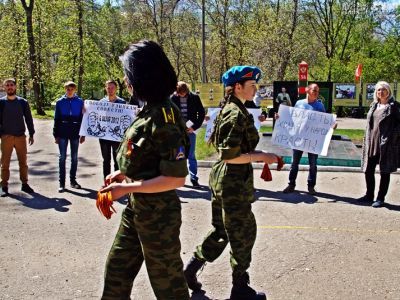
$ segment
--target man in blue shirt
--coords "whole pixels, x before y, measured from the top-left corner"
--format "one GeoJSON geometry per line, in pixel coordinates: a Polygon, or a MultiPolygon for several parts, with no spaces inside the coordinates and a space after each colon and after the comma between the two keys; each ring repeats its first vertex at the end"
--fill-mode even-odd
{"type": "Polygon", "coordinates": [[[82,99],[75,94],[76,90],[76,83],[69,81],[64,84],[66,94],[56,101],[56,105],[54,119],[53,135],[55,139],[55,143],[58,144],[60,153],[59,158],[59,193],[64,192],[65,188],[65,181],[66,173],[65,166],[68,143],[70,143],[71,156],[70,183],[72,188],[80,189],[81,187],[76,180],[76,176],[78,161],[78,151],[79,143],[83,143],[85,140],[85,136],[79,136],[80,127],[82,122],[84,103],[82,99]]]}
{"type": "MultiPolygon", "coordinates": [[[[325,108],[321,101],[318,99],[319,95],[319,88],[317,84],[314,83],[309,85],[306,89],[307,95],[306,99],[298,100],[294,107],[308,110],[312,110],[321,112],[325,112],[325,108]]],[[[292,163],[289,175],[289,183],[287,187],[283,190],[283,193],[291,193],[295,191],[296,181],[299,165],[303,152],[304,151],[293,149],[292,163]]],[[[316,194],[315,187],[316,183],[317,171],[317,162],[318,154],[308,153],[309,166],[308,185],[308,190],[309,194],[314,195],[316,194]]]]}

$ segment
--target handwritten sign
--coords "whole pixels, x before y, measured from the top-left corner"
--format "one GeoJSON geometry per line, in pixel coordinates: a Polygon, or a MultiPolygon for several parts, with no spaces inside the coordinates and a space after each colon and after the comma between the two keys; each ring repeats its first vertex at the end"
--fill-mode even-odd
{"type": "Polygon", "coordinates": [[[85,100],[85,113],[84,113],[80,131],[80,136],[89,136],[119,142],[122,140],[125,131],[131,124],[136,116],[137,106],[125,104],[120,104],[103,101],[85,100]]]}
{"type": "Polygon", "coordinates": [[[216,107],[209,107],[207,111],[207,116],[208,114],[209,119],[207,122],[206,127],[205,140],[208,141],[212,133],[213,128],[214,126],[214,122],[217,116],[221,109],[222,108],[216,107]]]}
{"type": "Polygon", "coordinates": [[[259,130],[261,126],[261,123],[259,119],[258,119],[261,114],[261,109],[251,109],[249,108],[247,109],[250,114],[252,114],[254,121],[254,126],[255,126],[257,130],[259,130]]]}
{"type": "MultiPolygon", "coordinates": [[[[207,114],[209,118],[207,122],[206,127],[205,140],[208,141],[210,137],[213,130],[214,124],[214,122],[217,116],[221,109],[221,108],[214,107],[210,107],[207,114]]],[[[261,114],[261,109],[253,109],[247,108],[248,112],[253,115],[254,123],[255,126],[257,130],[259,130],[261,125],[261,123],[258,118],[261,114]]]]}
{"type": "Polygon", "coordinates": [[[332,128],[336,121],[336,115],[286,106],[279,106],[279,117],[276,121],[272,137],[272,141],[273,143],[284,147],[321,155],[326,157],[329,145],[333,132],[333,128],[332,128]]]}

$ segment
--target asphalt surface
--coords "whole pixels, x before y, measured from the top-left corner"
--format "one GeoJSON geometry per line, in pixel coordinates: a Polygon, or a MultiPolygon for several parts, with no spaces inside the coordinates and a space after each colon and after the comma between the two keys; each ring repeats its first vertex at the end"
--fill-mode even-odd
{"type": "MultiPolygon", "coordinates": [[[[267,293],[269,299],[400,299],[400,198],[400,174],[392,174],[386,207],[375,209],[356,201],[365,191],[363,173],[340,170],[336,172],[319,171],[316,188],[318,193],[315,197],[306,193],[307,172],[300,171],[295,193],[287,195],[280,192],[287,184],[288,170],[272,171],[273,181],[265,182],[259,178],[261,169],[254,169],[257,200],[253,206],[258,226],[258,234],[249,271],[252,286],[267,293]]],[[[29,195],[20,191],[17,160],[11,162],[10,197],[0,199],[0,299],[99,299],[101,295],[105,261],[119,223],[124,200],[114,204],[117,212],[109,221],[100,215],[95,206],[95,196],[102,180],[100,147],[96,139],[88,139],[79,149],[78,182],[83,186],[81,190],[68,189],[65,193],[58,193],[58,150],[51,135],[52,121],[35,120],[36,131],[35,144],[29,148],[30,185],[35,189],[35,194],[29,195]]],[[[210,229],[210,194],[208,188],[209,168],[199,168],[201,188],[194,189],[189,184],[178,191],[182,201],[183,224],[181,229],[182,257],[185,263],[190,257],[194,249],[210,229]]],[[[192,295],[192,299],[227,299],[230,293],[231,281],[229,261],[229,248],[213,263],[207,264],[200,276],[205,293],[192,295]]],[[[144,265],[134,284],[132,299],[148,300],[155,299],[146,272],[144,265]]]]}

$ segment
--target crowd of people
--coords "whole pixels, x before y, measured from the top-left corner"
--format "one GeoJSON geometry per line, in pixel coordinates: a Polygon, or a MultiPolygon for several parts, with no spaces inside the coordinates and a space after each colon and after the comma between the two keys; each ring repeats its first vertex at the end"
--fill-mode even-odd
{"type": "MultiPolygon", "coordinates": [[[[175,189],[183,187],[187,174],[194,188],[199,186],[195,153],[196,139],[195,131],[201,126],[205,118],[205,111],[198,95],[192,93],[185,82],[178,82],[176,74],[163,49],[155,42],[144,40],[130,46],[120,58],[123,67],[125,84],[135,101],[143,105],[132,123],[126,131],[121,142],[99,139],[101,153],[103,160],[103,175],[104,183],[100,193],[109,193],[112,201],[128,195],[128,202],[122,214],[120,226],[107,258],[102,299],[129,299],[134,280],[144,262],[156,299],[190,299],[189,290],[198,291],[203,287],[197,278],[197,273],[207,262],[211,263],[219,257],[226,247],[230,245],[230,259],[232,271],[232,284],[230,300],[266,300],[266,294],[250,287],[248,270],[250,266],[252,249],[257,235],[257,227],[251,204],[255,201],[252,162],[276,163],[279,158],[277,154],[255,150],[260,138],[253,117],[246,108],[255,96],[262,70],[252,66],[235,66],[226,71],[222,77],[226,95],[216,120],[209,142],[217,150],[218,158],[211,170],[209,181],[211,192],[212,227],[202,243],[196,247],[190,260],[184,265],[181,258],[180,228],[182,223],[181,203],[175,189]],[[111,171],[111,160],[114,166],[111,171]]],[[[399,147],[400,139],[400,107],[393,97],[390,85],[383,81],[377,83],[373,102],[368,113],[366,131],[363,148],[362,165],[366,182],[366,194],[358,200],[370,202],[374,208],[383,206],[390,182],[390,174],[396,171],[400,163],[399,147]],[[375,182],[374,174],[378,164],[381,178],[377,198],[374,197],[375,182]]],[[[35,132],[29,102],[16,95],[16,81],[11,78],[4,81],[6,96],[0,99],[1,169],[1,196],[6,197],[9,193],[8,188],[10,159],[14,147],[18,158],[21,184],[21,190],[27,193],[35,193],[28,183],[27,144],[33,145],[35,132]],[[30,136],[24,135],[27,127],[30,136]]],[[[80,189],[81,185],[77,182],[78,152],[79,145],[85,141],[85,137],[80,135],[80,128],[85,111],[84,102],[76,93],[76,83],[69,81],[64,84],[65,94],[56,103],[54,119],[53,135],[59,150],[59,192],[65,192],[67,148],[70,144],[71,163],[69,180],[72,188],[80,189]]],[[[319,98],[319,86],[311,83],[306,89],[307,97],[294,103],[296,108],[326,112],[319,98]]],[[[291,193],[295,191],[297,173],[302,151],[294,150],[289,175],[289,183],[282,193],[291,193]]],[[[314,196],[317,176],[317,154],[308,153],[309,166],[308,192],[314,196]]],[[[106,96],[99,101],[126,104],[125,100],[116,96],[117,85],[114,80],[105,81],[106,96]]],[[[279,105],[292,105],[290,97],[283,87],[276,100],[279,105]]]]}

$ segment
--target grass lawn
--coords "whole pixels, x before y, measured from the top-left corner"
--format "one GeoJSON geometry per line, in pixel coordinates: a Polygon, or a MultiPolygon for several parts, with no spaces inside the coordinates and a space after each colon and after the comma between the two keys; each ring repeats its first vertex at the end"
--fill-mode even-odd
{"type": "Polygon", "coordinates": [[[365,130],[361,129],[336,129],[334,132],[334,134],[339,135],[344,135],[351,139],[354,144],[362,144],[362,141],[364,136],[365,130]]]}
{"type": "Polygon", "coordinates": [[[205,128],[201,128],[197,131],[196,144],[196,159],[201,160],[205,160],[211,156],[215,155],[216,153],[214,146],[210,145],[209,146],[205,140],[205,132],[206,132],[205,128]]]}
{"type": "Polygon", "coordinates": [[[33,108],[31,109],[33,118],[40,119],[54,119],[54,110],[52,109],[45,109],[45,114],[47,115],[41,116],[43,115],[38,115],[36,111],[37,110],[33,108]]]}

